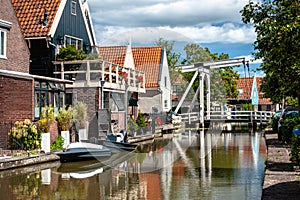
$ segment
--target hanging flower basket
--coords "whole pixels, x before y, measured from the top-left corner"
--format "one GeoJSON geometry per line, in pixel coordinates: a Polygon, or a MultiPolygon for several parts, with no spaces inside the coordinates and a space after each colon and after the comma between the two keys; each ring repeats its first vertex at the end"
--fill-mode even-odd
{"type": "Polygon", "coordinates": [[[123,71],[121,71],[117,74],[119,74],[119,76],[122,80],[124,80],[122,79],[127,80],[128,75],[127,72],[123,71]]]}
{"type": "Polygon", "coordinates": [[[123,71],[120,71],[119,74],[119,76],[123,77],[127,77],[128,76],[127,72],[123,71]]]}
{"type": "Polygon", "coordinates": [[[136,76],[136,80],[139,82],[143,82],[143,76],[139,75],[141,76],[136,76]]]}

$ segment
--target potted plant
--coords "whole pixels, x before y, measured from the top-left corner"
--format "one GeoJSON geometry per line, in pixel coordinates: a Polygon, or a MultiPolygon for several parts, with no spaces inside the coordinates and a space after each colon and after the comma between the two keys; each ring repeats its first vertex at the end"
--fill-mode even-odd
{"type": "Polygon", "coordinates": [[[59,127],[61,131],[61,135],[64,139],[63,149],[64,147],[65,149],[70,142],[70,136],[69,129],[71,128],[73,119],[73,113],[72,108],[70,105],[67,109],[65,105],[61,108],[60,108],[57,116],[58,126],[59,127]]]}
{"type": "Polygon", "coordinates": [[[79,101],[75,104],[74,108],[73,113],[74,122],[75,121],[79,127],[79,141],[88,139],[87,136],[86,130],[87,114],[87,105],[83,102],[79,101]]]}
{"type": "Polygon", "coordinates": [[[38,122],[40,131],[42,132],[41,135],[41,151],[45,151],[43,152],[48,153],[50,152],[50,128],[51,124],[55,122],[54,109],[51,105],[49,106],[45,106],[42,111],[40,118],[40,119],[38,122]]]}
{"type": "Polygon", "coordinates": [[[54,109],[51,105],[49,106],[45,106],[42,110],[41,117],[40,115],[40,120],[38,121],[39,125],[39,129],[44,133],[49,133],[51,124],[55,122],[54,109]]]}

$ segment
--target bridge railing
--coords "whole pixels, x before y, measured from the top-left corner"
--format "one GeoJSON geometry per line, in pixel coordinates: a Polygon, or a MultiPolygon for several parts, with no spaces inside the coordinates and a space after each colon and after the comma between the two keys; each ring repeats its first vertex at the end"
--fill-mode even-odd
{"type": "MultiPolygon", "coordinates": [[[[208,113],[205,113],[205,120],[224,120],[251,121],[268,122],[272,117],[274,113],[275,112],[267,111],[223,111],[225,112],[219,111],[210,111],[209,116],[208,113]]],[[[198,121],[199,119],[199,112],[193,112],[189,113],[179,114],[181,117],[182,121],[187,122],[191,122],[198,121]]]]}

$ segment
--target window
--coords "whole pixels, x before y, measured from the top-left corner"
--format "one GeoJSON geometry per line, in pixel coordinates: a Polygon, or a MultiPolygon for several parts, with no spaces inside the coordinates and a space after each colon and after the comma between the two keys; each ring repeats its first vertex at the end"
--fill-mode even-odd
{"type": "Polygon", "coordinates": [[[2,29],[0,29],[0,58],[6,58],[6,31],[2,29]]]}
{"type": "Polygon", "coordinates": [[[164,107],[167,108],[168,108],[168,100],[165,100],[164,103],[164,107]]]}
{"type": "Polygon", "coordinates": [[[72,15],[76,15],[76,1],[74,1],[72,0],[71,3],[71,13],[72,15]]]}
{"type": "Polygon", "coordinates": [[[243,89],[240,88],[236,90],[238,90],[238,95],[242,95],[243,93],[243,89]]]}
{"type": "Polygon", "coordinates": [[[83,48],[83,44],[82,39],[70,36],[65,36],[65,46],[69,45],[73,45],[75,46],[77,50],[82,50],[83,48]]]}
{"type": "Polygon", "coordinates": [[[39,119],[41,111],[42,111],[44,107],[48,105],[52,105],[54,108],[54,114],[58,114],[58,109],[64,105],[64,88],[63,84],[51,82],[50,81],[42,80],[39,81],[35,80],[34,87],[34,97],[35,102],[34,107],[34,115],[36,120],[39,119]]]}

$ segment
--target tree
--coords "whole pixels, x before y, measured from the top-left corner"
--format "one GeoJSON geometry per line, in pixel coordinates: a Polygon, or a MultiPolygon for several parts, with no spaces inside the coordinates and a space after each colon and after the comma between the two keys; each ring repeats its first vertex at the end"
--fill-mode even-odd
{"type": "Polygon", "coordinates": [[[83,50],[77,50],[75,46],[73,45],[68,45],[65,47],[60,48],[59,52],[57,56],[57,60],[62,61],[66,61],[81,60],[85,59],[87,56],[88,55],[84,54],[83,50]]]}
{"type": "MultiPolygon", "coordinates": [[[[212,70],[210,75],[211,79],[211,92],[211,96],[212,100],[225,100],[227,97],[236,98],[238,94],[237,88],[237,84],[236,80],[239,76],[238,72],[234,71],[232,67],[227,67],[225,68],[221,68],[212,70]]],[[[208,48],[203,48],[197,44],[189,44],[184,47],[184,49],[186,52],[185,64],[195,64],[193,63],[212,61],[229,59],[229,55],[222,53],[220,55],[216,53],[211,53],[208,48]]],[[[194,73],[185,73],[184,76],[186,79],[191,80],[194,73]]],[[[197,89],[199,85],[199,81],[196,79],[195,83],[193,86],[194,89],[197,89]]]]}
{"type": "Polygon", "coordinates": [[[181,76],[180,71],[177,66],[178,66],[182,63],[180,61],[181,57],[181,53],[178,53],[174,52],[174,46],[175,42],[173,41],[169,41],[162,38],[159,38],[156,42],[155,40],[155,45],[164,47],[166,51],[168,66],[169,66],[169,70],[171,82],[171,84],[174,84],[178,78],[179,77],[181,76]]]}
{"type": "Polygon", "coordinates": [[[242,17],[242,21],[247,24],[253,24],[257,37],[254,43],[254,47],[256,51],[254,54],[255,58],[259,58],[263,59],[263,63],[260,68],[265,72],[266,76],[263,82],[262,89],[267,97],[269,97],[275,102],[279,102],[282,98],[287,96],[298,97],[298,101],[300,101],[300,86],[299,82],[300,74],[300,59],[299,55],[300,49],[300,31],[299,26],[300,8],[300,4],[299,0],[268,0],[257,3],[249,2],[241,11],[242,17]]]}

